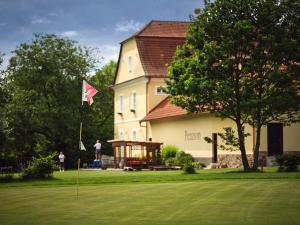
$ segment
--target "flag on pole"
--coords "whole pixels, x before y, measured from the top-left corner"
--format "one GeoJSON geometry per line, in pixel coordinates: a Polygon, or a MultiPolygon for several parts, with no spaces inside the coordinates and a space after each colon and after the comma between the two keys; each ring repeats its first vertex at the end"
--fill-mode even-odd
{"type": "Polygon", "coordinates": [[[86,151],[86,149],[82,141],[80,143],[80,150],[86,151]]]}
{"type": "Polygon", "coordinates": [[[86,149],[82,141],[82,121],[80,124],[80,138],[79,149],[82,150],[86,151],[86,149]]]}
{"type": "Polygon", "coordinates": [[[93,98],[92,97],[98,92],[95,88],[90,85],[84,80],[83,82],[82,93],[82,102],[85,101],[87,101],[90,106],[93,102],[93,98]]]}

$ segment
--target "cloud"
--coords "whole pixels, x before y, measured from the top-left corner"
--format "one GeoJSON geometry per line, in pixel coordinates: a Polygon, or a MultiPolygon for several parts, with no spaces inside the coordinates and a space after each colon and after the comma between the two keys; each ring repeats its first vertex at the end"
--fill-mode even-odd
{"type": "Polygon", "coordinates": [[[56,12],[50,12],[48,15],[52,17],[56,17],[60,15],[56,12]]]}
{"type": "Polygon", "coordinates": [[[136,30],[140,29],[143,24],[137,21],[134,21],[132,18],[131,20],[127,20],[120,22],[116,24],[115,29],[117,31],[123,32],[134,31],[138,31],[136,30]]]}
{"type": "Polygon", "coordinates": [[[4,22],[0,22],[0,27],[6,26],[8,24],[4,22]]]}
{"type": "Polygon", "coordinates": [[[119,46],[117,45],[102,45],[104,46],[100,46],[100,55],[102,52],[102,57],[103,57],[105,62],[107,62],[111,60],[117,61],[118,60],[119,46]]]}
{"type": "Polygon", "coordinates": [[[68,30],[70,31],[66,31],[59,34],[65,37],[71,38],[72,37],[78,36],[80,34],[78,32],[73,30],[68,30]]]}
{"type": "Polygon", "coordinates": [[[98,46],[99,51],[99,55],[100,61],[98,66],[101,67],[107,63],[111,60],[116,61],[118,60],[119,50],[119,46],[117,45],[106,44],[98,46]]]}
{"type": "Polygon", "coordinates": [[[33,18],[32,16],[31,23],[32,24],[47,24],[51,22],[48,18],[44,17],[42,17],[34,16],[33,18]]]}
{"type": "Polygon", "coordinates": [[[119,46],[117,45],[111,45],[107,44],[100,47],[107,51],[111,51],[115,52],[119,50],[119,46]]]}

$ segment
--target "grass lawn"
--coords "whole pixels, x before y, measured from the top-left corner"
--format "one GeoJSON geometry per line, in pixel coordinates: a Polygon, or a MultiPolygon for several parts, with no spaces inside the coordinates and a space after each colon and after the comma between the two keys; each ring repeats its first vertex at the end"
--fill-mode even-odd
{"type": "Polygon", "coordinates": [[[54,174],[55,179],[48,181],[37,181],[15,182],[0,184],[0,224],[16,224],[20,225],[47,224],[58,224],[87,225],[91,224],[116,225],[156,225],[183,225],[204,224],[223,225],[221,224],[240,225],[249,224],[249,225],[272,224],[279,225],[300,224],[300,173],[276,173],[271,169],[265,173],[240,173],[222,169],[223,170],[209,170],[201,171],[195,175],[184,175],[179,171],[144,172],[80,171],[79,199],[76,195],[76,171],[70,171],[54,174]]]}

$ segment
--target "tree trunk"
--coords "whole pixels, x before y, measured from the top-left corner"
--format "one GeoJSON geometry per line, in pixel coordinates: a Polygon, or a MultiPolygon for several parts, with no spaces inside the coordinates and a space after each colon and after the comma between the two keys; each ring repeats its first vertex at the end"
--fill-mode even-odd
{"type": "Polygon", "coordinates": [[[245,146],[245,142],[244,140],[245,138],[242,126],[238,120],[236,124],[237,126],[239,142],[239,145],[241,153],[242,163],[243,163],[244,171],[247,172],[251,171],[251,168],[250,168],[246,152],[245,146]]]}
{"type": "Polygon", "coordinates": [[[256,171],[259,165],[259,154],[260,142],[261,130],[261,126],[259,126],[261,125],[257,126],[256,133],[256,139],[255,137],[256,141],[255,146],[253,154],[253,165],[252,169],[255,171],[256,171]]]}

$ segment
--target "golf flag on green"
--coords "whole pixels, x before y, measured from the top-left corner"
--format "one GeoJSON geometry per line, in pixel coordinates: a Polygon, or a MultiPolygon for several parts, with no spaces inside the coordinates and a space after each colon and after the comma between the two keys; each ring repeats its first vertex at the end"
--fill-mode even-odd
{"type": "Polygon", "coordinates": [[[85,101],[87,101],[90,106],[93,102],[93,98],[92,97],[98,92],[95,88],[90,85],[84,80],[83,79],[82,95],[82,102],[85,101]]]}
{"type": "MultiPolygon", "coordinates": [[[[93,102],[93,96],[98,92],[95,88],[90,85],[84,80],[83,79],[82,94],[82,108],[83,106],[83,102],[86,101],[87,101],[90,106],[93,102]]],[[[82,141],[81,135],[82,133],[82,120],[81,118],[80,129],[80,141],[79,146],[80,150],[82,150],[86,151],[86,149],[82,141]]],[[[80,112],[83,113],[83,112],[84,111],[80,112]]]]}

